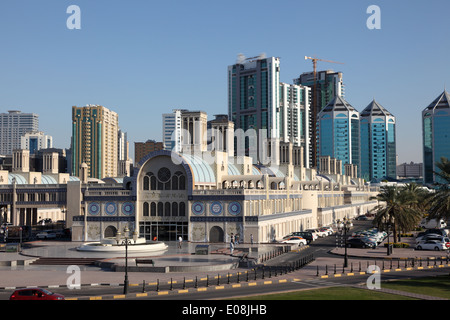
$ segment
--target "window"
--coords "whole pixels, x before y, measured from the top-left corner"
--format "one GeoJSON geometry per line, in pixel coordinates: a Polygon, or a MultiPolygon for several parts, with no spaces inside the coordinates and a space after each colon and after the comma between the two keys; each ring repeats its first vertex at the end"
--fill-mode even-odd
{"type": "Polygon", "coordinates": [[[148,217],[149,215],[149,206],[148,202],[144,202],[143,207],[143,215],[144,217],[148,217]]]}

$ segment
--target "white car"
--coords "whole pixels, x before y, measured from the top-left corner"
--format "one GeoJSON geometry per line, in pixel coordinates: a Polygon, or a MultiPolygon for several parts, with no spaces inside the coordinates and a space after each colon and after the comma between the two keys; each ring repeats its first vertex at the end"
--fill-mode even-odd
{"type": "Polygon", "coordinates": [[[449,238],[438,234],[427,234],[416,238],[416,244],[420,242],[422,242],[430,240],[437,240],[443,242],[450,242],[449,238]]]}
{"type": "Polygon", "coordinates": [[[307,243],[306,239],[303,238],[298,236],[294,236],[286,238],[281,241],[283,243],[293,244],[297,244],[298,246],[302,246],[307,245],[307,243]]]}
{"type": "Polygon", "coordinates": [[[436,240],[427,240],[429,241],[424,241],[417,244],[416,246],[416,250],[434,250],[438,251],[443,250],[448,250],[450,247],[450,242],[443,242],[436,240]]]}
{"type": "Polygon", "coordinates": [[[39,239],[55,239],[56,237],[56,233],[47,231],[44,231],[39,233],[35,236],[39,239]]]}
{"type": "Polygon", "coordinates": [[[328,236],[328,232],[326,231],[322,231],[319,229],[308,229],[304,231],[314,233],[319,237],[324,237],[328,236]]]}

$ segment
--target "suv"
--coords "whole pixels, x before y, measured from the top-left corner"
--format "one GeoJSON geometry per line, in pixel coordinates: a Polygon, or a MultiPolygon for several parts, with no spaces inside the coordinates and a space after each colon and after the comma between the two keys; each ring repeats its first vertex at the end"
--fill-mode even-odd
{"type": "Polygon", "coordinates": [[[319,229],[308,229],[304,231],[314,233],[319,237],[324,237],[328,236],[328,232],[326,231],[322,231],[319,229]]]}
{"type": "Polygon", "coordinates": [[[306,231],[302,231],[300,232],[294,232],[290,234],[283,239],[285,239],[291,236],[299,236],[305,239],[307,239],[306,240],[308,244],[311,242],[316,240],[317,239],[317,235],[314,233],[306,231]]]}

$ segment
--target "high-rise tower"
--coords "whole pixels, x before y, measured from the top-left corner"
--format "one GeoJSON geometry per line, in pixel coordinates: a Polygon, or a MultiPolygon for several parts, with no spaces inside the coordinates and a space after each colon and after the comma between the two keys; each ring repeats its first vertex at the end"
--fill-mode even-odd
{"type": "Polygon", "coordinates": [[[436,162],[440,162],[442,157],[450,159],[450,95],[447,91],[443,91],[422,113],[423,129],[423,154],[424,182],[427,183],[441,182],[435,172],[440,172],[436,165],[436,162]]]}
{"type": "Polygon", "coordinates": [[[360,127],[361,145],[361,177],[369,181],[373,179],[379,179],[388,177],[395,179],[397,175],[396,172],[396,120],[393,115],[377,102],[374,99],[361,113],[360,127]]]}
{"type": "Polygon", "coordinates": [[[346,164],[352,164],[357,166],[358,174],[360,171],[360,120],[359,112],[340,96],[336,96],[318,115],[317,128],[317,154],[318,158],[322,156],[328,156],[342,161],[342,172],[345,172],[344,168],[346,164]]]}
{"type": "Polygon", "coordinates": [[[118,133],[119,129],[118,122],[118,114],[102,106],[94,105],[89,105],[81,108],[74,106],[72,110],[72,173],[77,176],[79,175],[79,170],[82,163],[87,163],[88,177],[101,179],[107,177],[117,177],[118,161],[118,133]]]}

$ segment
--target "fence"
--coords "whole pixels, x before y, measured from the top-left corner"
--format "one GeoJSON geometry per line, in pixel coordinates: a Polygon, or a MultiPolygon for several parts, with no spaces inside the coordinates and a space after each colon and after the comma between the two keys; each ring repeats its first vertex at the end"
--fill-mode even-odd
{"type": "Polygon", "coordinates": [[[158,278],[155,283],[151,283],[142,282],[142,292],[167,290],[171,291],[176,289],[185,290],[190,287],[191,288],[208,287],[214,285],[220,286],[226,284],[230,285],[259,280],[263,280],[288,274],[304,267],[315,260],[313,253],[289,262],[282,265],[272,266],[259,265],[254,268],[244,272],[230,273],[229,272],[225,275],[218,274],[213,276],[207,275],[203,278],[196,276],[192,279],[187,280],[184,277],[183,281],[173,281],[172,277],[170,281],[162,283],[158,278]]]}
{"type": "Polygon", "coordinates": [[[449,267],[449,256],[443,257],[413,258],[400,258],[394,259],[370,260],[355,262],[350,262],[346,268],[344,265],[338,267],[336,264],[330,266],[326,265],[321,267],[317,266],[316,276],[339,275],[347,273],[352,276],[355,273],[365,274],[369,267],[370,266],[374,266],[379,267],[382,272],[388,272],[392,270],[399,271],[408,271],[416,269],[419,270],[426,268],[430,269],[435,267],[438,268],[449,267]]]}

